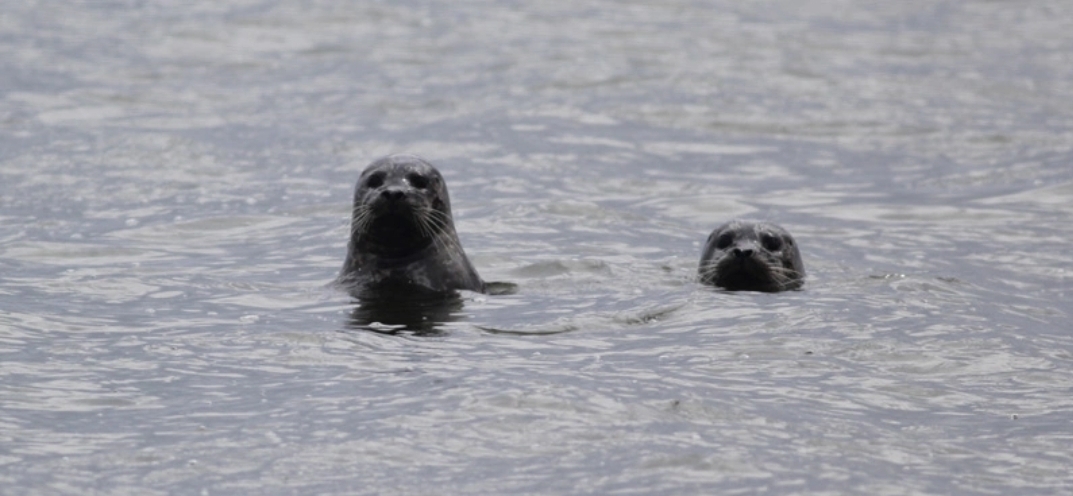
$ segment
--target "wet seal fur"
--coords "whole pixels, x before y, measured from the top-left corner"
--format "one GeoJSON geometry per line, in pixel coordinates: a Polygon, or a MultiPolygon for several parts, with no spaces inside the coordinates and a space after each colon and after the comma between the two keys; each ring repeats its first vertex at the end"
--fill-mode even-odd
{"type": "Polygon", "coordinates": [[[486,287],[464,252],[454,227],[447,188],[439,171],[427,161],[412,155],[391,155],[372,162],[362,173],[355,187],[348,252],[341,272],[335,282],[356,297],[363,299],[431,297],[453,295],[457,289],[485,293],[486,287]]]}
{"type": "Polygon", "coordinates": [[[803,284],[805,272],[798,246],[789,232],[779,226],[769,223],[754,223],[735,219],[712,231],[703,250],[698,270],[701,282],[730,290],[775,292],[800,288],[803,284]]]}

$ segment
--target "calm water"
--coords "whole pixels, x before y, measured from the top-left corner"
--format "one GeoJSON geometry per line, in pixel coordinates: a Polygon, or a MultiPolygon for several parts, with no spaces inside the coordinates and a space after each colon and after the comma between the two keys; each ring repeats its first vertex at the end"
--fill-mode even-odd
{"type": "Polygon", "coordinates": [[[298,2],[252,0],[232,2],[6,2],[0,23],[0,494],[45,494],[1055,494],[1073,489],[1073,250],[1073,4],[1064,1],[754,2],[298,2]],[[376,333],[355,325],[362,309],[327,286],[343,262],[353,181],[367,162],[391,152],[418,152],[440,167],[448,182],[463,244],[484,279],[517,283],[513,296],[472,295],[429,316],[426,332],[376,333]],[[717,224],[738,216],[787,226],[801,244],[809,277],[803,291],[773,295],[717,291],[692,282],[703,239],[717,224]]]}

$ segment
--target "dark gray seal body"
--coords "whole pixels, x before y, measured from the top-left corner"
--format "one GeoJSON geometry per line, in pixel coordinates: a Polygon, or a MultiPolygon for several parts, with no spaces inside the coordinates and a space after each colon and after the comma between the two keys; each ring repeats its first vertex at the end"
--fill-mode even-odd
{"type": "Polygon", "coordinates": [[[410,155],[392,155],[372,162],[362,173],[355,188],[348,253],[337,283],[359,298],[404,297],[450,294],[457,290],[484,292],[485,285],[466,256],[454,228],[447,188],[439,171],[423,159],[410,155]]]}
{"type": "Polygon", "coordinates": [[[701,282],[732,290],[740,290],[773,292],[801,288],[805,273],[799,249],[790,233],[776,225],[768,223],[756,223],[734,220],[714,230],[709,237],[703,250],[698,270],[701,282]]]}

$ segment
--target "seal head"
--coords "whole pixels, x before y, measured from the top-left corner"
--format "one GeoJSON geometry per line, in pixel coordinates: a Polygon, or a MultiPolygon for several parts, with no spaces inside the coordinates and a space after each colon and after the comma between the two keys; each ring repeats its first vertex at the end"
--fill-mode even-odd
{"type": "Polygon", "coordinates": [[[465,254],[454,227],[449,198],[444,179],[436,168],[426,161],[414,155],[392,155],[372,162],[362,173],[355,188],[348,253],[337,282],[359,298],[399,295],[406,296],[446,294],[457,290],[484,291],[485,285],[465,254]]]}
{"type": "Polygon", "coordinates": [[[715,229],[709,237],[703,251],[698,270],[701,282],[730,290],[774,292],[801,288],[805,273],[799,250],[795,241],[788,231],[776,225],[768,223],[754,223],[736,220],[715,229]]]}

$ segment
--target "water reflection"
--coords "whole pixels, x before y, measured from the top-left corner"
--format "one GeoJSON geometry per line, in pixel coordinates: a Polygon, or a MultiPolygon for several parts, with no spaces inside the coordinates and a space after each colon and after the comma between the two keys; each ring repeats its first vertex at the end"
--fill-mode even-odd
{"type": "MultiPolygon", "coordinates": [[[[465,297],[458,292],[442,293],[411,286],[379,286],[375,292],[343,288],[348,291],[358,304],[350,314],[347,326],[354,329],[366,330],[384,334],[413,333],[419,335],[442,335],[445,324],[462,320],[465,297]]],[[[486,294],[494,296],[502,296],[515,294],[519,287],[513,283],[496,281],[486,283],[486,294]]]]}
{"type": "Polygon", "coordinates": [[[420,335],[443,335],[443,325],[463,318],[461,312],[464,306],[462,297],[457,293],[440,294],[436,293],[420,294],[397,292],[386,292],[378,295],[364,295],[358,299],[358,304],[351,313],[347,324],[349,328],[363,330],[392,335],[404,332],[420,335]]]}

